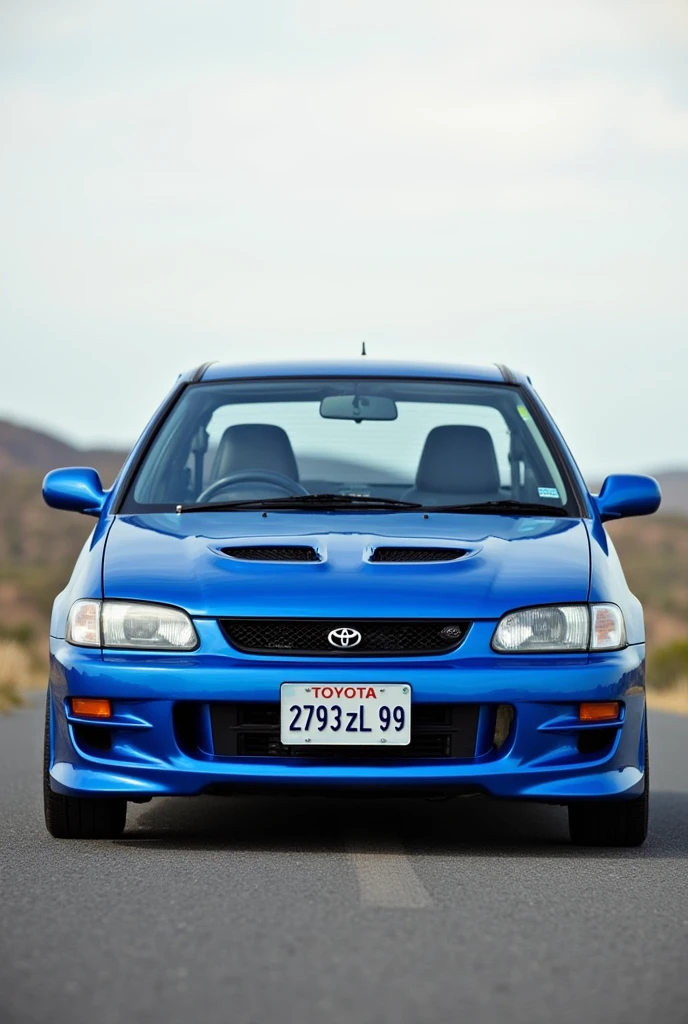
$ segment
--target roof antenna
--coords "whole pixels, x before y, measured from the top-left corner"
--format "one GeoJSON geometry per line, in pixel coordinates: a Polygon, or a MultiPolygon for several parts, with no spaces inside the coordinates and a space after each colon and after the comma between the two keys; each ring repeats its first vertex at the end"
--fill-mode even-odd
{"type": "Polygon", "coordinates": [[[366,350],[366,346],[365,342],[366,341],[362,342],[362,347],[361,356],[365,356],[367,355],[366,350]]]}

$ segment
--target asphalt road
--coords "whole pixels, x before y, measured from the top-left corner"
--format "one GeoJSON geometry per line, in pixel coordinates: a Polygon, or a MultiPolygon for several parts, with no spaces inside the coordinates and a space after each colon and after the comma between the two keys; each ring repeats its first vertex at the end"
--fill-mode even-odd
{"type": "Polygon", "coordinates": [[[449,802],[220,799],[160,800],[131,810],[126,837],[116,842],[54,841],[44,831],[40,799],[41,706],[0,719],[0,1022],[215,1024],[340,1024],[453,1022],[678,1024],[688,1020],[688,719],[655,713],[651,718],[653,773],[652,834],[644,848],[634,851],[586,851],[569,846],[564,810],[468,799],[449,802]]]}

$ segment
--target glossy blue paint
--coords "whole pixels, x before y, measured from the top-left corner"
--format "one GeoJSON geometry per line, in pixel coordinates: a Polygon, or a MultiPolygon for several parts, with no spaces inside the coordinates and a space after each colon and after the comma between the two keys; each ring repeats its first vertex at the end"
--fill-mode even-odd
{"type": "MultiPolygon", "coordinates": [[[[616,483],[593,500],[555,425],[525,376],[516,375],[517,384],[538,406],[584,500],[585,515],[581,519],[407,512],[256,512],[120,515],[114,511],[131,466],[194,374],[182,374],[139,440],[111,492],[101,496],[100,517],[78,560],[70,583],[56,599],[51,626],[51,784],[57,791],[71,795],[114,794],[137,796],[198,793],[217,782],[258,785],[308,785],[475,786],[497,796],[553,801],[632,796],[642,792],[645,654],[642,608],[629,589],[602,520],[613,507],[618,515],[651,510],[650,488],[616,483]],[[345,683],[355,681],[409,683],[415,703],[479,703],[487,720],[499,703],[513,705],[515,720],[505,745],[468,760],[411,760],[402,756],[392,762],[333,764],[324,758],[215,757],[209,737],[190,755],[174,730],[173,709],[182,701],[206,710],[215,700],[278,701],[282,682],[345,683]],[[463,644],[449,655],[415,657],[288,658],[244,654],[229,647],[216,620],[223,615],[466,618],[473,623],[463,644]],[[503,613],[526,605],[590,601],[613,602],[624,611],[629,643],[624,650],[606,653],[505,656],[490,649],[495,626],[503,613]],[[67,614],[73,601],[85,597],[158,601],[183,607],[193,618],[201,643],[195,652],[104,651],[74,647],[64,640],[67,614]],[[580,700],[620,700],[624,711],[607,746],[598,754],[580,753],[577,736],[591,728],[576,721],[580,700]],[[107,728],[112,741],[109,751],[85,747],[68,704],[72,696],[108,697],[115,714],[107,728]],[[301,543],[315,546],[322,561],[298,564],[243,563],[226,557],[221,548],[236,543],[301,543]],[[369,563],[371,548],[384,544],[461,546],[467,554],[459,561],[427,564],[369,563]]],[[[499,369],[379,363],[367,359],[336,364],[212,366],[204,371],[202,381],[231,378],[376,375],[502,382],[499,369]]],[[[97,485],[80,470],[46,480],[46,500],[57,507],[93,511],[97,485]]]]}
{"type": "Polygon", "coordinates": [[[72,467],[53,470],[47,474],[43,481],[42,490],[44,501],[53,508],[96,516],[100,516],[106,497],[99,474],[94,469],[86,467],[72,467]]]}
{"type": "Polygon", "coordinates": [[[423,593],[423,615],[495,619],[514,607],[515,593],[519,604],[587,601],[589,581],[589,536],[581,520],[433,514],[426,520],[421,513],[318,513],[272,512],[264,519],[258,510],[235,513],[169,513],[117,517],[108,538],[103,573],[104,597],[161,600],[161,594],[193,615],[313,615],[315,607],[322,616],[361,615],[413,616],[418,610],[418,593],[423,593]],[[313,545],[321,555],[322,562],[283,564],[235,561],[221,552],[229,544],[293,543],[296,537],[300,544],[313,545]],[[375,546],[391,543],[415,546],[439,542],[468,549],[469,554],[454,562],[423,564],[371,563],[367,560],[375,546]],[[131,566],[144,564],[147,570],[132,577],[131,566]]]}
{"type": "Polygon", "coordinates": [[[619,474],[607,477],[596,500],[597,509],[603,522],[625,517],[649,515],[657,511],[661,502],[661,490],[657,481],[652,477],[640,475],[619,474]]]}

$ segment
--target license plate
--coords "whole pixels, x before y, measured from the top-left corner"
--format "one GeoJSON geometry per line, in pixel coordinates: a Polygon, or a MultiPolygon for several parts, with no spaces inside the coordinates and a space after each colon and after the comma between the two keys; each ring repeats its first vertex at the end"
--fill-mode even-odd
{"type": "Polygon", "coordinates": [[[411,716],[411,687],[406,684],[329,684],[323,685],[286,683],[281,686],[281,742],[286,745],[393,745],[404,746],[410,744],[411,716]]]}

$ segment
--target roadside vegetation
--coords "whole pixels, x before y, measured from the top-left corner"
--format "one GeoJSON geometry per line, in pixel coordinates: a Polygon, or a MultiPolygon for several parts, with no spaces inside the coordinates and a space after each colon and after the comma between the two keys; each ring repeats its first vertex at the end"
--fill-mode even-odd
{"type": "Polygon", "coordinates": [[[647,637],[647,683],[651,705],[658,708],[688,713],[688,516],[660,515],[647,519],[631,519],[610,524],[609,531],[622,562],[629,586],[644,604],[647,637]]]}
{"type": "Polygon", "coordinates": [[[651,658],[650,667],[652,678],[652,695],[654,706],[660,709],[675,710],[688,714],[688,639],[681,639],[665,645],[655,652],[651,658]]]}
{"type": "Polygon", "coordinates": [[[4,711],[21,704],[23,695],[38,685],[38,676],[35,670],[30,653],[24,645],[16,641],[0,640],[0,711],[4,711]]]}
{"type": "MultiPolygon", "coordinates": [[[[43,474],[26,470],[12,470],[2,473],[0,481],[0,710],[19,705],[27,692],[46,686],[48,666],[48,632],[50,609],[55,595],[63,588],[69,578],[77,554],[93,528],[94,519],[48,509],[42,502],[40,488],[43,474]]],[[[655,704],[688,711],[688,516],[657,516],[650,519],[632,519],[611,524],[609,530],[624,567],[631,588],[644,603],[648,640],[648,684],[655,704]]]]}
{"type": "Polygon", "coordinates": [[[0,711],[20,705],[28,692],[46,687],[48,667],[48,631],[52,600],[69,578],[75,558],[94,524],[94,520],[48,509],[43,503],[41,495],[42,473],[18,470],[3,473],[0,479],[0,711]]]}

